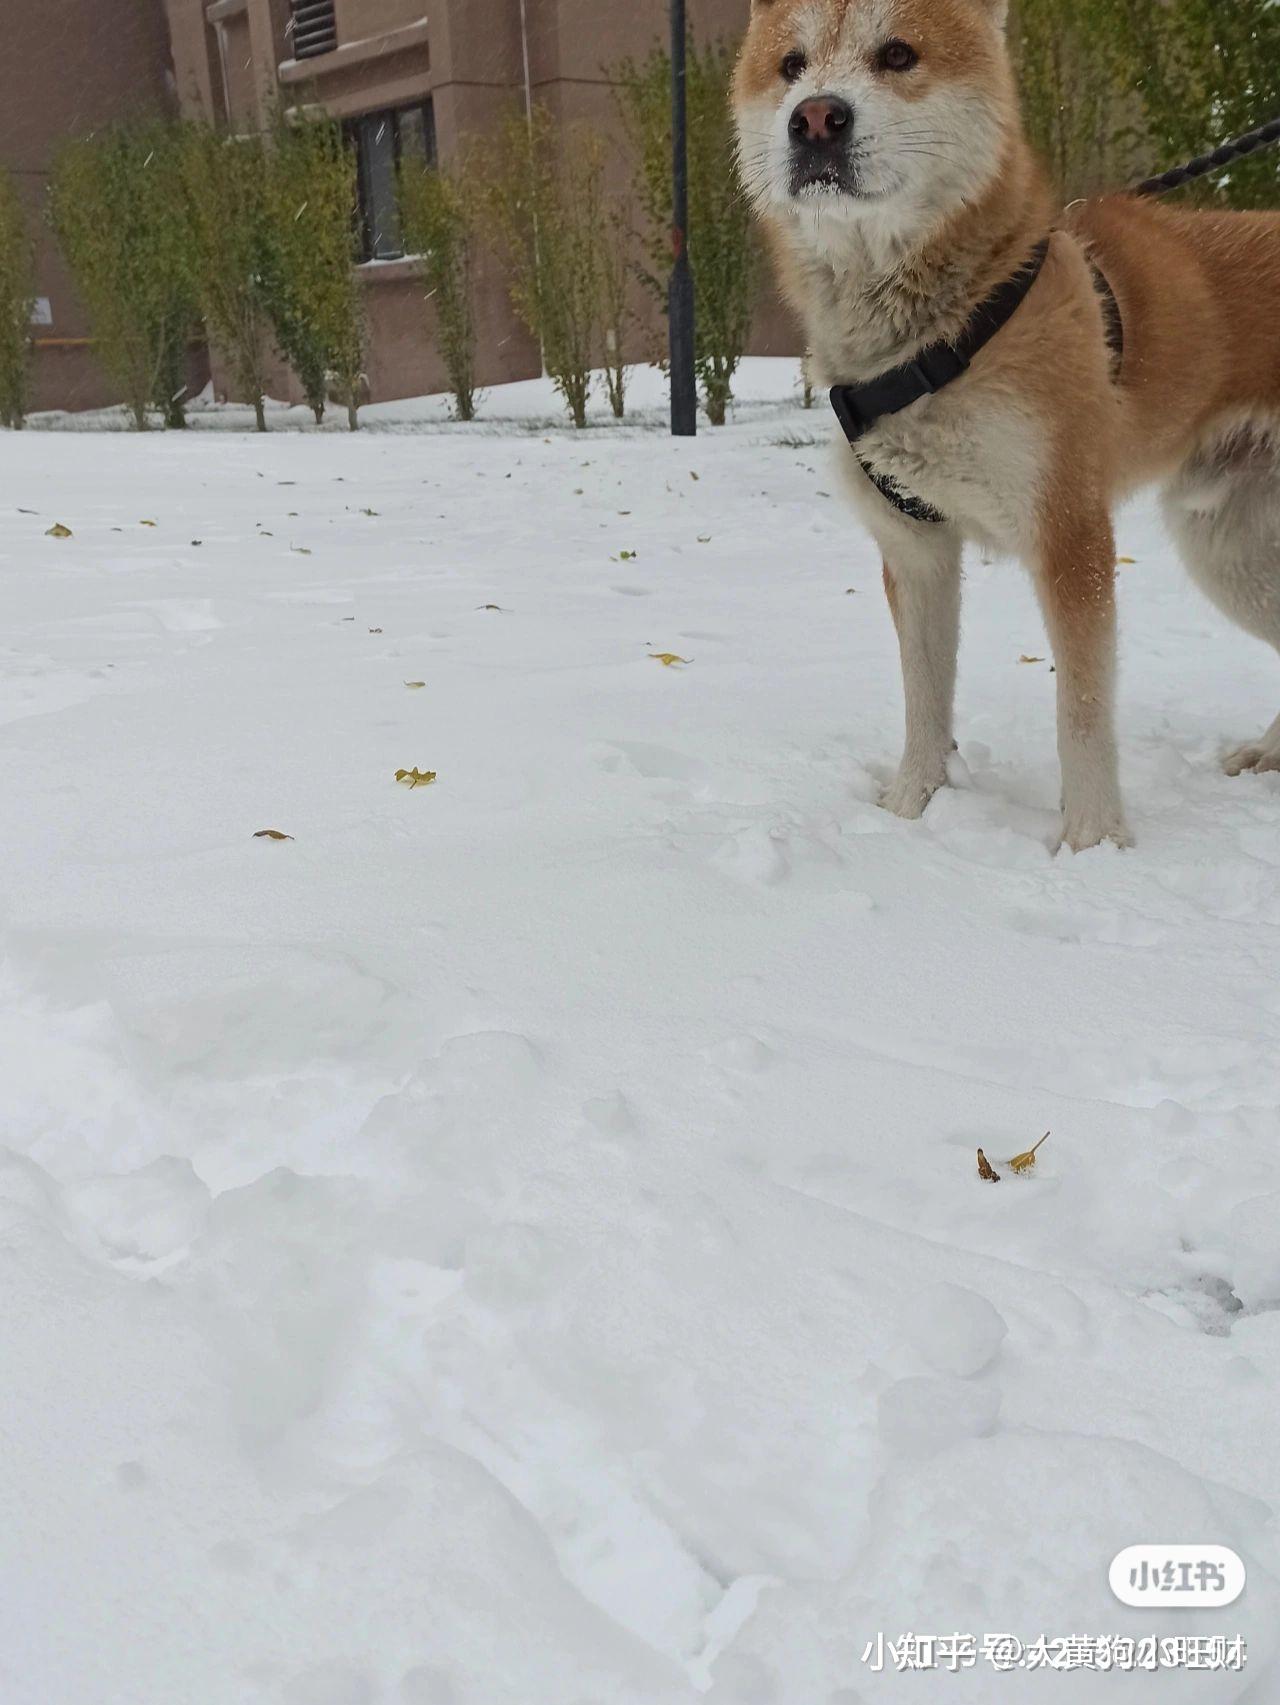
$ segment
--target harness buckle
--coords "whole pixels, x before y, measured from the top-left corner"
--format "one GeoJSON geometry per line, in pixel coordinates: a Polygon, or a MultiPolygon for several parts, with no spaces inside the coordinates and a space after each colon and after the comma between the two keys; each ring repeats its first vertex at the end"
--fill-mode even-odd
{"type": "Polygon", "coordinates": [[[904,365],[901,370],[904,376],[910,376],[919,387],[922,395],[933,395],[946,387],[967,370],[970,361],[952,345],[938,345],[926,352],[925,358],[918,358],[904,365]]]}
{"type": "Polygon", "coordinates": [[[914,360],[903,365],[901,369],[904,378],[909,377],[919,386],[922,393],[930,395],[935,394],[941,387],[940,383],[936,382],[919,360],[914,360]]]}

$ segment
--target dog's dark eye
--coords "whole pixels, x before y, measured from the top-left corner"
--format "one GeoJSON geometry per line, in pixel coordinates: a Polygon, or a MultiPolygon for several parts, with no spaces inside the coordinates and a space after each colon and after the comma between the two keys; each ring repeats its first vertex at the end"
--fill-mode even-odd
{"type": "Polygon", "coordinates": [[[883,46],[878,56],[878,61],[881,68],[893,72],[904,72],[914,67],[918,62],[918,54],[909,44],[901,40],[892,40],[883,46]]]}
{"type": "Polygon", "coordinates": [[[803,74],[807,68],[807,60],[804,54],[799,52],[794,52],[787,55],[782,62],[780,68],[782,77],[789,83],[795,83],[803,74]]]}

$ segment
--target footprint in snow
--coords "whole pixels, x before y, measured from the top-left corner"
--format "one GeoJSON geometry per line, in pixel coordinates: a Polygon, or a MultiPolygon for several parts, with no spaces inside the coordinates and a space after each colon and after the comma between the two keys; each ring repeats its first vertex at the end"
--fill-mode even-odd
{"type": "Polygon", "coordinates": [[[758,1037],[747,1033],[730,1037],[704,1050],[704,1057],[712,1064],[743,1073],[757,1073],[765,1070],[778,1059],[776,1051],[758,1037]]]}
{"type": "Polygon", "coordinates": [[[709,773],[706,765],[699,759],[662,746],[630,741],[615,741],[600,745],[595,752],[595,762],[599,768],[609,773],[630,772],[647,780],[669,780],[689,784],[704,784],[709,773]]]}

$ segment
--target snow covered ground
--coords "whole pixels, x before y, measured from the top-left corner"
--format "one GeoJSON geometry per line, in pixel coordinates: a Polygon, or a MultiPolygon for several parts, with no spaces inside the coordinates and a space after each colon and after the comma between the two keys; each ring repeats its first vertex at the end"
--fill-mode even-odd
{"type": "Polygon", "coordinates": [[[1280,1701],[1280,776],[1225,778],[1216,757],[1276,714],[1280,667],[1189,589],[1147,506],[1122,518],[1123,766],[1137,849],[1055,857],[1053,687],[1031,591],[1007,563],[969,567],[957,783],[911,826],[875,806],[900,738],[897,657],[874,554],[838,501],[824,417],[800,411],[787,365],[752,364],[736,422],[689,444],[641,427],[562,431],[540,386],[489,399],[487,424],[442,427],[437,405],[369,410],[369,433],[25,434],[0,440],[0,713],[3,773],[0,1427],[2,1705],[842,1705],[1280,1701]],[[866,1646],[905,1633],[1246,1635],[1245,1671],[878,1673],[866,1646]],[[1123,1545],[1187,1540],[1233,1545],[1250,1568],[1246,1596],[1227,1611],[1127,1611],[1108,1591],[1107,1564],[1123,1545]],[[1034,1174],[1001,1164],[1050,1129],[1034,1174]],[[393,778],[415,765],[439,780],[411,790],[393,778]],[[979,1144],[1004,1176],[977,1178],[979,1144]]]}

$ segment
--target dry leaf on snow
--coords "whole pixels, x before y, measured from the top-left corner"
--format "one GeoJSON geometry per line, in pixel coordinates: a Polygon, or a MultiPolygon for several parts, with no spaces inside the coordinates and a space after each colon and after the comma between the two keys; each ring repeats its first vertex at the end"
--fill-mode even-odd
{"type": "Polygon", "coordinates": [[[1036,1163],[1036,1155],[1039,1148],[1051,1133],[1047,1131],[1032,1148],[1011,1158],[1007,1163],[1014,1172],[1021,1174],[1033,1169],[1036,1163]]]}
{"type": "Polygon", "coordinates": [[[996,1182],[1000,1182],[1000,1175],[992,1167],[981,1148],[977,1148],[977,1165],[979,1177],[984,1180],[996,1182]]]}
{"type": "Polygon", "coordinates": [[[71,529],[60,523],[56,523],[46,530],[46,536],[57,538],[67,538],[73,536],[71,529]]]}
{"type": "Polygon", "coordinates": [[[667,652],[649,654],[650,658],[658,661],[666,667],[671,667],[675,665],[685,665],[692,661],[676,654],[667,652]]]}
{"type": "Polygon", "coordinates": [[[410,770],[403,769],[397,770],[395,779],[407,785],[412,788],[434,784],[437,778],[437,772],[431,771],[420,771],[415,767],[410,770]]]}
{"type": "Polygon", "coordinates": [[[292,841],[294,837],[276,829],[269,828],[254,832],[253,838],[265,838],[275,841],[292,841]]]}

